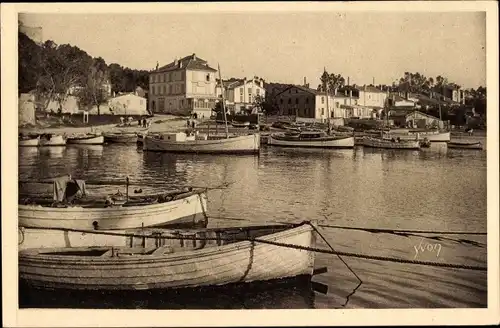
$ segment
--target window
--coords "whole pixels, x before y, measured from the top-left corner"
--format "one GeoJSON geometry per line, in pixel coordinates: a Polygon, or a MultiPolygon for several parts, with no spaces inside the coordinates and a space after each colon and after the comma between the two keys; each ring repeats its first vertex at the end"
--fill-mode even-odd
{"type": "Polygon", "coordinates": [[[321,115],[324,115],[324,108],[321,108],[321,115]]]}
{"type": "Polygon", "coordinates": [[[181,93],[185,93],[185,85],[183,84],[181,84],[181,93]]]}
{"type": "Polygon", "coordinates": [[[206,77],[206,81],[209,82],[210,80],[210,74],[207,74],[206,77]]]}
{"type": "Polygon", "coordinates": [[[249,97],[249,101],[251,104],[252,100],[252,96],[250,93],[249,97]]]}
{"type": "Polygon", "coordinates": [[[164,84],[162,88],[163,89],[162,92],[162,94],[166,94],[166,87],[164,84]]]}
{"type": "Polygon", "coordinates": [[[252,93],[252,89],[250,88],[248,88],[248,94],[251,95],[252,93]]]}
{"type": "Polygon", "coordinates": [[[291,89],[289,89],[289,94],[291,94],[291,89]]]}
{"type": "Polygon", "coordinates": [[[243,88],[240,88],[240,95],[243,95],[243,90],[244,92],[243,88]]]}
{"type": "Polygon", "coordinates": [[[283,99],[280,99],[280,104],[283,104],[283,99]]]}
{"type": "Polygon", "coordinates": [[[299,99],[297,97],[295,103],[298,104],[299,104],[299,99]]]}
{"type": "Polygon", "coordinates": [[[141,98],[140,103],[140,105],[143,105],[143,100],[141,98]]]}
{"type": "Polygon", "coordinates": [[[309,98],[306,98],[305,103],[308,104],[309,104],[309,98]]]}
{"type": "Polygon", "coordinates": [[[260,89],[256,89],[256,94],[259,95],[260,95],[260,89]]]}
{"type": "Polygon", "coordinates": [[[291,98],[288,99],[288,104],[291,104],[291,98]]]}
{"type": "Polygon", "coordinates": [[[172,94],[172,85],[169,85],[168,88],[168,94],[172,94]]]}
{"type": "Polygon", "coordinates": [[[298,93],[298,91],[299,90],[295,89],[295,93],[298,93]]]}
{"type": "Polygon", "coordinates": [[[323,97],[321,97],[321,103],[324,104],[325,98],[323,97]]]}

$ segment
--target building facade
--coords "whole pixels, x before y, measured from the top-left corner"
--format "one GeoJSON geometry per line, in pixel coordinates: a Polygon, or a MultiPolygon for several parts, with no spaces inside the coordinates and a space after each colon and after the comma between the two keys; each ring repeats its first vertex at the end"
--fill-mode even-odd
{"type": "Polygon", "coordinates": [[[216,88],[216,70],[210,67],[206,61],[193,54],[174,61],[151,72],[149,76],[149,108],[154,113],[167,113],[179,115],[185,115],[196,114],[201,117],[210,117],[217,101],[216,88]]]}
{"type": "MultiPolygon", "coordinates": [[[[254,106],[257,98],[260,97],[263,101],[266,95],[266,91],[264,87],[264,81],[261,79],[254,79],[256,78],[249,79],[246,78],[242,79],[235,79],[227,81],[223,81],[224,91],[224,97],[227,110],[237,113],[243,110],[251,110],[254,106]]],[[[216,93],[218,98],[222,98],[222,89],[220,83],[216,88],[216,93]]]]}
{"type": "Polygon", "coordinates": [[[293,85],[285,89],[279,93],[274,98],[275,104],[279,109],[279,114],[285,116],[295,116],[298,121],[313,122],[325,122],[329,119],[341,119],[348,118],[345,106],[356,99],[350,99],[344,95],[340,94],[332,95],[328,95],[328,102],[326,93],[322,92],[302,86],[293,85]]]}

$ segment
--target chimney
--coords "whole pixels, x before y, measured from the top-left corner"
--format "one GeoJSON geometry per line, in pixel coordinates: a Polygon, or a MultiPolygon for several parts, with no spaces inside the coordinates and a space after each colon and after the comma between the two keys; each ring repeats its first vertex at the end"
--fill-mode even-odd
{"type": "Polygon", "coordinates": [[[196,55],[194,52],[192,55],[194,61],[198,60],[197,59],[196,55]]]}
{"type": "Polygon", "coordinates": [[[182,61],[179,61],[179,68],[182,68],[182,61]]]}
{"type": "Polygon", "coordinates": [[[174,66],[177,66],[178,65],[178,61],[176,57],[174,60],[174,66]]]}
{"type": "Polygon", "coordinates": [[[306,77],[304,77],[304,86],[307,86],[306,77]]]}
{"type": "Polygon", "coordinates": [[[348,77],[347,82],[347,86],[351,85],[350,84],[350,77],[348,77]]]}

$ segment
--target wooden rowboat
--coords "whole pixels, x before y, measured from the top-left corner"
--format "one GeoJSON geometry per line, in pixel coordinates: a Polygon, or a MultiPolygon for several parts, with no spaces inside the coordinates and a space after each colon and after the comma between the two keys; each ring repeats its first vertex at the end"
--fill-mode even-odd
{"type": "Polygon", "coordinates": [[[20,137],[19,142],[19,147],[35,147],[39,146],[40,138],[41,137],[38,136],[34,137],[20,137]]]}
{"type": "Polygon", "coordinates": [[[350,136],[329,136],[323,131],[303,131],[299,133],[287,134],[271,134],[268,140],[268,145],[279,146],[296,147],[319,148],[354,148],[354,137],[350,136]]]}
{"type": "Polygon", "coordinates": [[[66,144],[66,140],[62,135],[42,134],[40,137],[39,146],[43,147],[46,146],[65,146],[66,144]]]}
{"type": "Polygon", "coordinates": [[[365,137],[363,139],[363,146],[366,147],[376,148],[391,149],[398,149],[413,150],[420,149],[420,142],[417,140],[399,140],[393,139],[393,140],[378,138],[365,137]]]}
{"type": "Polygon", "coordinates": [[[117,247],[47,248],[27,249],[19,251],[19,274],[20,280],[33,287],[73,290],[145,290],[225,285],[230,283],[262,281],[299,276],[313,276],[315,252],[297,247],[315,247],[315,236],[313,226],[308,222],[299,224],[279,225],[252,227],[208,229],[193,231],[191,238],[177,239],[177,243],[163,244],[160,239],[156,239],[152,247],[117,247]]]}
{"type": "Polygon", "coordinates": [[[134,133],[109,133],[104,135],[104,138],[105,142],[110,143],[130,144],[137,143],[138,141],[138,134],[134,133]]]}
{"type": "Polygon", "coordinates": [[[68,137],[67,142],[68,144],[72,144],[93,145],[102,145],[104,142],[104,136],[95,134],[87,134],[83,135],[77,135],[69,137],[68,137]]]}
{"type": "Polygon", "coordinates": [[[471,149],[482,150],[483,148],[483,146],[481,142],[459,142],[455,141],[453,142],[448,142],[447,145],[448,148],[459,149],[471,149]]]}

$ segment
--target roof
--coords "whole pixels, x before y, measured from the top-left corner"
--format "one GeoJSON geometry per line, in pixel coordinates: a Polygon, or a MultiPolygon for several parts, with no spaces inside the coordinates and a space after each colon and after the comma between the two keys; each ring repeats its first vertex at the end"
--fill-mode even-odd
{"type": "Polygon", "coordinates": [[[439,119],[431,115],[412,109],[408,108],[405,109],[395,109],[397,110],[391,109],[389,113],[389,117],[406,117],[414,114],[415,113],[434,119],[439,119]]]}
{"type": "Polygon", "coordinates": [[[303,86],[295,85],[290,85],[284,89],[276,94],[276,96],[279,95],[292,88],[296,88],[305,92],[315,95],[323,94],[325,94],[314,89],[308,88],[303,86]]]}
{"type": "Polygon", "coordinates": [[[364,91],[374,93],[386,93],[386,91],[383,91],[373,86],[369,85],[365,86],[350,85],[346,85],[338,89],[342,91],[342,92],[346,90],[351,90],[364,91]]]}
{"type": "Polygon", "coordinates": [[[178,70],[180,69],[185,70],[187,69],[192,70],[196,70],[209,71],[216,72],[216,70],[208,65],[207,61],[197,57],[195,53],[191,55],[187,56],[163,66],[153,72],[164,72],[178,70]]]}

